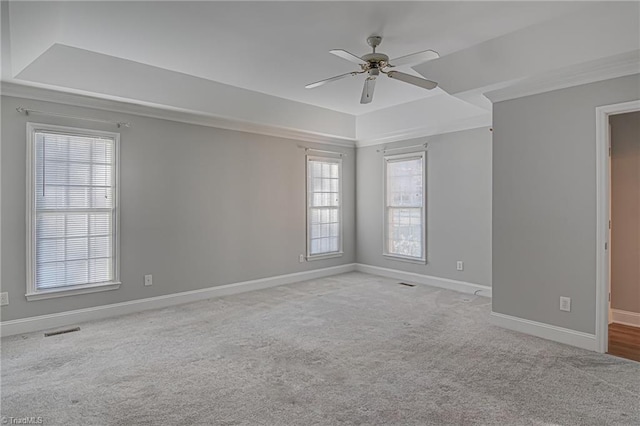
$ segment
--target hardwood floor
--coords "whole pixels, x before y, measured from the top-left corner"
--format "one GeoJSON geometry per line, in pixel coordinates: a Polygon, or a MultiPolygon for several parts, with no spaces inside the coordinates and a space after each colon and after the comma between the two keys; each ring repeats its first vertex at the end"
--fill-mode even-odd
{"type": "Polygon", "coordinates": [[[609,325],[608,352],[609,354],[629,359],[640,362],[640,327],[634,327],[613,323],[609,325]]]}

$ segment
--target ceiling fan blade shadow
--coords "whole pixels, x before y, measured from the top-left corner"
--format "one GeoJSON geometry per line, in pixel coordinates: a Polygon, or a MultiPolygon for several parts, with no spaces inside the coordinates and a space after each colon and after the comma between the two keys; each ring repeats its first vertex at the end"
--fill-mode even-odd
{"type": "Polygon", "coordinates": [[[418,77],[408,74],[397,71],[389,71],[387,74],[390,78],[402,81],[422,88],[430,90],[436,88],[438,84],[435,82],[418,77]]]}
{"type": "Polygon", "coordinates": [[[329,52],[341,58],[359,65],[365,65],[368,63],[355,55],[342,49],[334,49],[329,52]]]}
{"type": "Polygon", "coordinates": [[[389,63],[393,66],[409,65],[413,65],[425,62],[431,60],[439,58],[440,56],[438,53],[432,50],[427,50],[415,53],[397,58],[390,60],[389,63]]]}
{"type": "Polygon", "coordinates": [[[309,84],[304,87],[308,89],[309,89],[321,86],[327,83],[342,79],[343,78],[350,76],[354,76],[359,74],[362,72],[349,72],[351,73],[347,73],[329,78],[309,84]]]}
{"type": "Polygon", "coordinates": [[[364,83],[363,90],[360,103],[363,104],[367,104],[371,102],[372,101],[375,87],[376,79],[374,78],[367,78],[364,83]]]}

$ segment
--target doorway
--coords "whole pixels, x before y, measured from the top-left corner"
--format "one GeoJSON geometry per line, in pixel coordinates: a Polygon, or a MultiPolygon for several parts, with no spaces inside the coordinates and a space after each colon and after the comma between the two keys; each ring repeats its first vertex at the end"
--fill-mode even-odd
{"type": "Polygon", "coordinates": [[[596,108],[596,172],[597,228],[596,249],[597,253],[596,272],[596,338],[597,350],[640,361],[640,146],[636,152],[634,145],[640,145],[640,100],[596,108]]]}
{"type": "Polygon", "coordinates": [[[610,233],[610,249],[609,253],[610,263],[610,292],[608,336],[608,353],[640,362],[640,111],[609,115],[610,139],[610,233]]]}

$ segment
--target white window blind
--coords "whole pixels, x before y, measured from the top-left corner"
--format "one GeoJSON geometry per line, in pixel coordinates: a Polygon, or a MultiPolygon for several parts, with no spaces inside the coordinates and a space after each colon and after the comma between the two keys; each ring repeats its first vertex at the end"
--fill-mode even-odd
{"type": "Polygon", "coordinates": [[[385,235],[386,239],[385,250],[386,255],[425,261],[425,232],[424,225],[425,221],[424,208],[424,153],[393,156],[385,157],[385,235]]]}
{"type": "Polygon", "coordinates": [[[102,283],[111,283],[117,281],[116,272],[116,137],[97,135],[93,132],[51,130],[34,128],[31,136],[32,170],[32,216],[32,251],[31,292],[102,283]]]}
{"type": "Polygon", "coordinates": [[[307,163],[307,253],[307,257],[333,255],[342,253],[341,226],[341,159],[307,156],[307,163]]]}

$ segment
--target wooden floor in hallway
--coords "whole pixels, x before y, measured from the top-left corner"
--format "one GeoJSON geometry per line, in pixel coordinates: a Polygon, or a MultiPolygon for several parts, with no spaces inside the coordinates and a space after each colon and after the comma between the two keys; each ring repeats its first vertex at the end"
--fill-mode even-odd
{"type": "Polygon", "coordinates": [[[613,323],[609,325],[609,333],[608,352],[609,354],[640,362],[640,327],[636,327],[613,323]]]}

